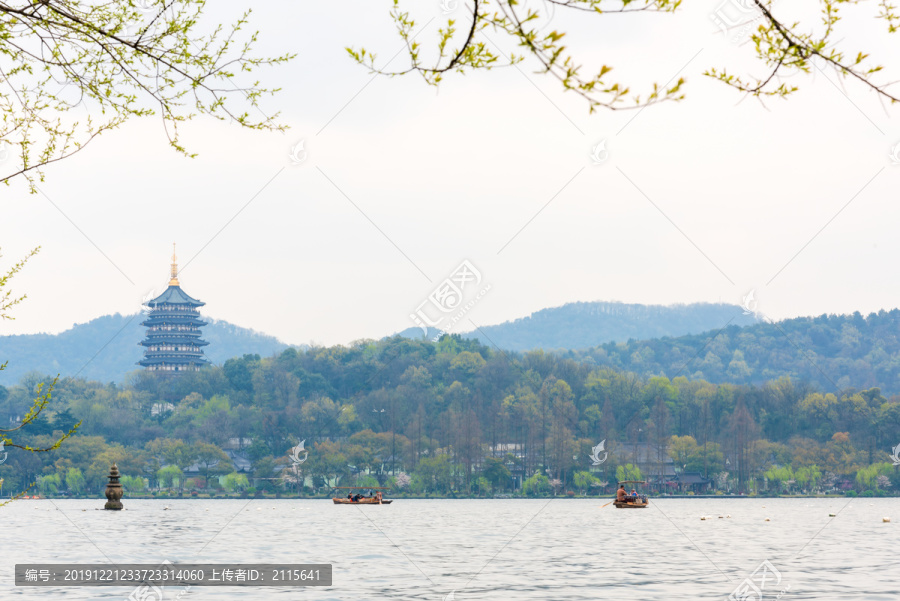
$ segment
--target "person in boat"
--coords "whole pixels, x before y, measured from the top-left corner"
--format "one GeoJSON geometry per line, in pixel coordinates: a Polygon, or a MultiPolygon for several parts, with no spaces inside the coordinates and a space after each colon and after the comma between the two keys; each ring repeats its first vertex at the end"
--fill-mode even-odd
{"type": "Polygon", "coordinates": [[[377,491],[374,496],[375,500],[380,503],[382,499],[382,495],[381,491],[377,491]]]}
{"type": "Polygon", "coordinates": [[[347,497],[348,501],[349,499],[352,503],[353,499],[353,495],[352,493],[348,493],[347,497]]]}
{"type": "Polygon", "coordinates": [[[637,496],[636,490],[633,488],[630,495],[631,496],[633,500],[637,500],[638,497],[637,496]]]}
{"type": "Polygon", "coordinates": [[[617,491],[617,496],[616,500],[619,502],[623,502],[626,501],[627,495],[627,494],[625,490],[624,485],[620,485],[620,487],[617,491]]]}

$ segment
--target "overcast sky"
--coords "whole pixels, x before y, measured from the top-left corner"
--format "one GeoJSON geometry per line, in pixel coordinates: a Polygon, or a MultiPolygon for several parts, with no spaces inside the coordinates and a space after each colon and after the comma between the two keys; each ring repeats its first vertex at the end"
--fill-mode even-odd
{"type": "MultiPolygon", "coordinates": [[[[688,3],[678,15],[609,15],[572,19],[558,9],[551,27],[570,31],[570,47],[590,71],[605,63],[636,91],[684,75],[687,99],[642,110],[588,113],[585,102],[534,71],[535,64],[468,75],[449,74],[438,91],[416,77],[375,78],[351,61],[342,47],[364,45],[384,63],[402,48],[387,14],[391,2],[279,2],[259,4],[252,17],[266,53],[297,52],[295,61],[264,73],[264,82],[284,89],[262,107],[291,126],[286,134],[260,133],[204,118],[184,126],[185,142],[200,157],[187,160],[169,148],[158,119],[139,120],[94,142],[82,153],[47,169],[41,195],[28,195],[23,183],[1,190],[0,239],[5,267],[38,244],[43,250],[13,282],[13,291],[29,295],[0,333],[57,332],[107,313],[136,313],[144,296],[167,282],[172,242],[177,242],[183,289],[207,303],[205,314],[276,336],[287,343],[337,344],[389,334],[413,325],[410,315],[463,260],[471,261],[489,290],[467,316],[468,323],[493,324],[573,301],[616,300],[639,303],[738,302],[753,289],[759,310],[772,318],[895,308],[900,298],[897,270],[900,169],[888,156],[900,139],[899,107],[885,107],[875,95],[824,70],[792,79],[802,90],[789,101],[768,100],[765,106],[701,75],[707,68],[728,66],[740,73],[764,73],[752,60],[752,49],[727,39],[708,17],[721,2],[688,3]],[[292,163],[290,149],[303,141],[302,163],[292,163]],[[607,153],[592,161],[591,149],[604,140],[607,153]]],[[[844,33],[850,50],[866,49],[883,62],[898,58],[898,41],[879,34],[885,27],[866,18],[844,33]]],[[[420,25],[442,13],[438,0],[421,4],[420,25]]],[[[231,19],[231,2],[210,9],[209,20],[231,19]]],[[[439,17],[419,35],[425,44],[434,39],[439,17]]],[[[498,33],[488,38],[506,53],[514,47],[498,33]]],[[[406,66],[402,52],[390,66],[406,66]]]]}

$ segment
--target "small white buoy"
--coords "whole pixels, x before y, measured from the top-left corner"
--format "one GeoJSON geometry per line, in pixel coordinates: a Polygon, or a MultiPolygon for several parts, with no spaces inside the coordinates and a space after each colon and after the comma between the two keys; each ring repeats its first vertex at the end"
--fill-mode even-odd
{"type": "Polygon", "coordinates": [[[732,516],[729,514],[728,513],[725,517],[730,519],[732,516]]]}
{"type": "Polygon", "coordinates": [[[890,523],[891,519],[890,517],[883,517],[883,523],[890,523]]]}
{"type": "Polygon", "coordinates": [[[831,514],[830,512],[829,517],[836,517],[836,514],[832,513],[831,514]]]}
{"type": "Polygon", "coordinates": [[[258,511],[262,511],[260,510],[263,508],[259,507],[257,509],[258,511]]]}
{"type": "Polygon", "coordinates": [[[701,516],[700,519],[701,521],[706,520],[706,517],[705,516],[701,516]]]}
{"type": "Polygon", "coordinates": [[[765,518],[765,521],[768,522],[770,521],[770,518],[765,518]]]}
{"type": "Polygon", "coordinates": [[[723,515],[719,515],[718,518],[719,519],[724,519],[724,516],[723,515]]]}

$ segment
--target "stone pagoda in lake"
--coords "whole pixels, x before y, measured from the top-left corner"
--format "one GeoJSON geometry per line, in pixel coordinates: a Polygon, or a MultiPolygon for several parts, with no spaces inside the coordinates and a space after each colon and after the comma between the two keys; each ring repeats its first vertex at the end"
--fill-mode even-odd
{"type": "Polygon", "coordinates": [[[171,277],[167,289],[159,296],[145,303],[150,311],[147,319],[140,324],[148,328],[146,338],[138,344],[144,347],[144,358],[137,363],[149,371],[157,371],[165,373],[177,373],[189,371],[197,371],[208,362],[201,348],[209,343],[201,339],[201,327],[208,324],[201,320],[198,308],[206,304],[191,297],[181,289],[177,276],[177,258],[174,253],[174,243],[171,270],[171,277]]]}

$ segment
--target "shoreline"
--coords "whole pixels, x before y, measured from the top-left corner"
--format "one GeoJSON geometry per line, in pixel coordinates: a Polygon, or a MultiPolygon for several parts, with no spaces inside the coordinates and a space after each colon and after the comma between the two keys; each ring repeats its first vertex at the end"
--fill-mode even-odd
{"type": "MultiPolygon", "coordinates": [[[[830,499],[865,500],[899,498],[900,494],[894,494],[878,496],[851,496],[832,494],[834,495],[786,495],[776,496],[724,495],[683,495],[649,496],[650,501],[673,499],[773,500],[782,499],[830,499]]],[[[237,495],[229,496],[168,496],[162,497],[147,495],[134,496],[126,495],[122,500],[151,500],[164,502],[190,500],[197,501],[238,500],[306,500],[329,501],[334,497],[328,496],[270,496],[266,495],[246,496],[237,495]]],[[[495,500],[499,501],[510,500],[577,500],[610,501],[615,499],[611,496],[548,496],[536,497],[514,496],[503,497],[451,496],[415,496],[387,497],[391,500],[495,500]]],[[[106,501],[104,496],[61,496],[45,497],[36,496],[17,499],[19,501],[46,500],[56,501],[63,500],[87,500],[106,501]]],[[[9,501],[0,497],[0,502],[9,501]]]]}

